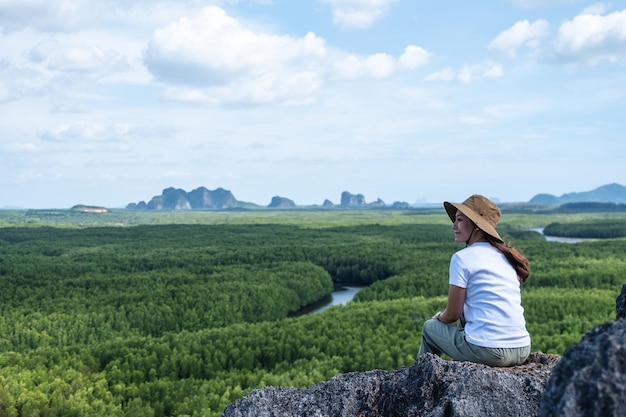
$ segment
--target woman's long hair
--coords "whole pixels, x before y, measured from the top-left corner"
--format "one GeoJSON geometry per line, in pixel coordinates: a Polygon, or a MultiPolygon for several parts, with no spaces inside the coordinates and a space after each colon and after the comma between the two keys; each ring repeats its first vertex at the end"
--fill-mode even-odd
{"type": "Polygon", "coordinates": [[[505,243],[500,241],[485,233],[486,236],[490,244],[502,252],[516,271],[520,284],[524,284],[530,273],[530,267],[528,259],[518,250],[505,243]]]}

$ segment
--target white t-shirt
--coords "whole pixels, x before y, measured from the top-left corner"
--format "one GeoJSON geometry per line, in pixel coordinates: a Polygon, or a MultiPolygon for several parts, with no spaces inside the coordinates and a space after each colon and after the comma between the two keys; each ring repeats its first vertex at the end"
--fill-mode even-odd
{"type": "Polygon", "coordinates": [[[466,297],[463,310],[466,322],[465,327],[465,336],[467,341],[478,346],[498,348],[509,348],[522,347],[530,345],[530,336],[525,327],[524,310],[521,304],[520,284],[515,270],[500,251],[487,242],[477,242],[455,253],[451,258],[449,283],[459,287],[466,288],[466,297]]]}

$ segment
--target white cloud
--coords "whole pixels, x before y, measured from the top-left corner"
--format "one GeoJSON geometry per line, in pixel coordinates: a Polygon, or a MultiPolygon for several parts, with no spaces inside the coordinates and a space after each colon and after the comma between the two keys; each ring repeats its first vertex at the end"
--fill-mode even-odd
{"type": "Polygon", "coordinates": [[[321,86],[324,67],[324,57],[328,54],[323,40],[311,32],[300,38],[255,32],[244,27],[218,7],[206,7],[191,19],[183,18],[161,29],[156,30],[146,52],[145,62],[152,74],[168,84],[191,87],[202,91],[191,93],[189,89],[184,95],[198,100],[216,94],[213,100],[234,102],[238,99],[255,102],[290,101],[299,95],[304,99],[321,86]]]}
{"type": "Polygon", "coordinates": [[[323,87],[328,67],[332,68],[339,79],[369,78],[382,79],[388,77],[398,70],[411,70],[426,64],[431,54],[422,48],[413,45],[407,46],[399,58],[383,53],[360,57],[351,54],[335,63],[331,62],[339,54],[329,55],[324,40],[311,33],[299,38],[257,32],[245,27],[219,7],[207,7],[192,18],[183,18],[155,32],[147,50],[145,61],[148,68],[157,78],[169,84],[164,93],[167,98],[198,103],[250,104],[271,103],[298,105],[314,102],[316,93],[323,87]]]}
{"type": "Polygon", "coordinates": [[[489,45],[489,49],[501,51],[509,55],[510,57],[515,58],[517,49],[523,46],[534,48],[538,47],[538,42],[539,38],[547,36],[549,24],[543,20],[538,20],[532,23],[526,20],[515,23],[511,28],[500,33],[489,45]]]}
{"type": "Polygon", "coordinates": [[[390,7],[396,0],[320,0],[321,2],[330,4],[333,11],[333,22],[342,28],[347,29],[359,28],[357,29],[367,28],[371,26],[377,21],[381,19],[387,15],[390,7]]]}
{"type": "Polygon", "coordinates": [[[484,64],[466,65],[456,71],[451,68],[446,68],[440,71],[431,74],[426,77],[424,81],[456,81],[467,84],[487,78],[498,78],[502,77],[504,72],[502,66],[497,63],[490,61],[484,64]]]}
{"type": "MultiPolygon", "coordinates": [[[[80,94],[74,90],[88,83],[98,82],[115,74],[124,74],[132,70],[127,57],[113,49],[105,49],[93,44],[87,44],[90,42],[82,32],[78,39],[70,39],[62,35],[42,38],[38,35],[27,34],[25,31],[0,38],[0,49],[6,54],[0,58],[0,103],[27,97],[62,95],[56,99],[66,101],[69,96],[80,94]],[[6,50],[5,46],[11,46],[14,42],[30,46],[19,50],[6,50]]],[[[102,43],[110,44],[105,40],[101,40],[102,43]]]]}
{"type": "Polygon", "coordinates": [[[403,53],[398,60],[398,65],[402,68],[410,69],[411,70],[426,65],[429,61],[432,54],[424,49],[420,47],[412,45],[408,45],[403,53]]]}
{"type": "Polygon", "coordinates": [[[604,61],[612,62],[623,61],[626,57],[626,10],[616,12],[603,16],[595,13],[590,8],[585,13],[577,16],[572,20],[565,22],[560,26],[558,34],[554,44],[554,53],[558,59],[568,62],[579,61],[594,64],[604,61]]]}
{"type": "Polygon", "coordinates": [[[301,39],[254,32],[243,27],[233,18],[228,16],[222,9],[215,7],[207,7],[191,19],[183,18],[165,28],[156,30],[146,53],[146,62],[152,72],[163,79],[182,84],[220,84],[243,73],[256,74],[281,69],[286,65],[293,64],[309,59],[314,59],[324,56],[326,52],[323,40],[310,33],[301,39]],[[174,67],[178,70],[183,70],[186,75],[175,78],[171,71],[174,67]]]}
{"type": "Polygon", "coordinates": [[[429,62],[431,53],[420,47],[410,45],[405,48],[404,52],[398,59],[388,54],[379,53],[370,55],[363,58],[352,54],[334,64],[334,69],[338,78],[343,79],[372,78],[378,79],[387,78],[392,75],[398,70],[412,70],[425,65],[429,62]]]}

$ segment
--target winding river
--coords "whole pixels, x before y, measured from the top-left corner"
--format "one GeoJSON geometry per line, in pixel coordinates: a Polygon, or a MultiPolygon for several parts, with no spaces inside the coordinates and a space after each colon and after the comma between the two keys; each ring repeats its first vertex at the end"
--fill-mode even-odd
{"type": "MultiPolygon", "coordinates": [[[[319,313],[334,305],[344,305],[350,302],[358,292],[364,288],[364,286],[350,285],[345,285],[335,289],[329,296],[322,300],[306,307],[294,314],[299,315],[319,313]]],[[[568,243],[577,243],[588,239],[580,238],[573,238],[553,236],[547,236],[543,234],[543,228],[534,228],[529,230],[531,230],[539,233],[545,237],[546,241],[568,243]]]]}
{"type": "Polygon", "coordinates": [[[344,305],[351,301],[357,293],[365,287],[356,285],[343,285],[334,289],[331,294],[318,302],[303,308],[292,315],[297,316],[321,312],[330,307],[336,305],[344,305]]]}
{"type": "Polygon", "coordinates": [[[529,230],[531,230],[539,233],[544,236],[546,241],[556,242],[567,243],[578,243],[584,241],[589,239],[581,238],[560,237],[556,236],[548,236],[543,233],[544,228],[533,228],[529,230]]]}

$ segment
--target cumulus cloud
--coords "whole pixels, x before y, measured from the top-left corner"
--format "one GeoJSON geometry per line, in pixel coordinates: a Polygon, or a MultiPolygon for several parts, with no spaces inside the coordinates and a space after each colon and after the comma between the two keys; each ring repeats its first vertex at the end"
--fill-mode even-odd
{"type": "Polygon", "coordinates": [[[310,32],[301,38],[254,32],[244,27],[218,7],[206,7],[192,18],[183,18],[155,32],[146,52],[145,61],[150,72],[161,80],[174,85],[211,89],[237,90],[240,96],[246,96],[254,101],[269,101],[286,92],[290,94],[309,94],[312,85],[320,85],[316,71],[320,71],[321,60],[327,53],[324,40],[310,32]],[[271,88],[273,93],[267,94],[271,88]]]}
{"type": "MultiPolygon", "coordinates": [[[[53,39],[45,39],[32,47],[25,55],[30,62],[30,68],[39,74],[38,77],[54,79],[55,77],[67,75],[85,77],[89,79],[100,79],[116,73],[127,72],[130,68],[128,59],[117,51],[110,49],[104,49],[94,45],[66,45],[53,39]]],[[[72,81],[78,81],[74,77],[72,81]]]]}
{"type": "Polygon", "coordinates": [[[340,27],[344,29],[359,29],[371,27],[377,21],[387,15],[391,6],[396,0],[319,0],[323,3],[330,4],[333,11],[333,22],[340,27]]]}
{"type": "Polygon", "coordinates": [[[422,48],[415,46],[408,46],[399,58],[383,53],[361,57],[354,55],[345,56],[338,50],[331,54],[323,39],[311,33],[298,37],[258,32],[246,27],[219,7],[211,6],[203,9],[192,18],[182,18],[156,31],[149,44],[145,56],[146,66],[157,79],[167,84],[164,95],[171,99],[200,103],[247,104],[276,103],[294,105],[311,103],[329,75],[329,71],[339,79],[369,78],[385,78],[400,70],[411,70],[427,64],[430,54],[422,48]]]}
{"type": "Polygon", "coordinates": [[[129,68],[128,59],[114,50],[107,50],[94,46],[62,46],[59,42],[52,40],[45,40],[24,51],[20,57],[0,58],[0,103],[7,102],[26,97],[33,97],[57,93],[61,91],[67,92],[70,87],[95,80],[99,81],[114,74],[127,72],[129,68]]]}
{"type": "Polygon", "coordinates": [[[339,79],[371,78],[381,79],[389,77],[398,70],[413,70],[419,67],[426,65],[429,61],[431,54],[423,48],[412,45],[406,47],[404,53],[398,58],[382,53],[374,54],[364,57],[359,57],[352,54],[336,62],[334,66],[335,73],[339,79]]]}
{"type": "Polygon", "coordinates": [[[557,59],[567,62],[583,62],[591,64],[596,64],[603,61],[616,62],[626,60],[626,10],[615,12],[605,15],[597,14],[598,9],[588,9],[585,13],[578,15],[572,20],[564,22],[560,27],[553,48],[554,55],[557,59]]]}
{"type": "Polygon", "coordinates": [[[497,63],[490,61],[484,64],[466,65],[458,70],[454,70],[451,68],[446,68],[440,71],[431,74],[426,77],[424,81],[447,81],[445,82],[455,81],[467,84],[487,78],[499,78],[503,76],[504,72],[502,66],[497,63]]]}
{"type": "Polygon", "coordinates": [[[400,68],[412,70],[426,65],[429,61],[432,54],[424,49],[420,47],[412,45],[408,45],[403,53],[398,60],[398,65],[400,68]]]}
{"type": "Polygon", "coordinates": [[[321,57],[327,53],[323,40],[310,32],[301,39],[254,32],[243,27],[233,18],[217,7],[206,7],[192,19],[183,18],[155,32],[146,52],[146,63],[154,74],[170,81],[182,84],[219,84],[235,75],[244,72],[255,74],[278,70],[287,65],[321,57]],[[184,70],[186,76],[178,77],[170,72],[176,66],[184,70]]]}
{"type": "Polygon", "coordinates": [[[526,46],[534,49],[538,47],[538,40],[543,37],[547,36],[549,26],[547,22],[543,20],[538,20],[532,23],[526,20],[515,23],[511,28],[500,33],[490,44],[488,49],[501,51],[507,54],[512,58],[516,58],[516,51],[520,48],[526,46]]]}

